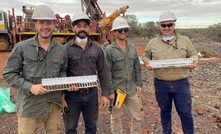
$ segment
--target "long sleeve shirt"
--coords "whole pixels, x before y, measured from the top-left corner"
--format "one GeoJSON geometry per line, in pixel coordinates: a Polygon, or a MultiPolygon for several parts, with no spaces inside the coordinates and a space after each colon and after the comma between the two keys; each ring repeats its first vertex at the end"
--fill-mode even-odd
{"type": "Polygon", "coordinates": [[[101,47],[97,44],[89,39],[84,49],[83,49],[74,42],[74,40],[71,41],[66,44],[65,45],[68,55],[68,64],[67,75],[68,77],[75,76],[79,76],[96,75],[98,76],[102,92],[101,95],[104,96],[108,96],[109,94],[109,88],[108,77],[107,66],[105,62],[104,55],[104,53],[101,47]]]}
{"type": "Polygon", "coordinates": [[[2,74],[5,81],[14,88],[18,90],[17,94],[16,107],[17,112],[23,117],[41,118],[48,116],[49,104],[52,103],[62,106],[61,99],[62,95],[61,91],[51,92],[47,94],[43,95],[35,95],[30,92],[30,89],[33,84],[41,84],[42,78],[66,77],[67,61],[67,54],[64,46],[52,39],[52,41],[47,52],[39,45],[37,40],[37,36],[33,37],[33,38],[17,43],[13,49],[10,55],[2,74]]]}
{"type": "MultiPolygon", "coordinates": [[[[162,39],[162,35],[161,34],[157,36],[157,37],[150,40],[146,47],[145,52],[143,56],[143,60],[146,64],[149,60],[161,60],[170,59],[189,58],[193,58],[197,63],[198,59],[197,53],[191,41],[188,37],[180,35],[180,34],[175,32],[175,37],[169,44],[165,43],[162,39]]],[[[188,69],[185,67],[177,67],[175,68],[158,68],[154,69],[154,73],[155,77],[161,80],[172,81],[179,80],[185,78],[189,75],[189,69],[188,69]]]]}
{"type": "Polygon", "coordinates": [[[115,43],[117,42],[113,42],[111,45],[105,48],[105,55],[108,68],[110,82],[111,88],[111,94],[112,94],[117,90],[115,89],[119,88],[124,92],[129,95],[134,95],[136,92],[136,86],[142,87],[141,70],[139,59],[135,47],[131,44],[127,42],[126,50],[124,53],[123,50],[115,43]]]}

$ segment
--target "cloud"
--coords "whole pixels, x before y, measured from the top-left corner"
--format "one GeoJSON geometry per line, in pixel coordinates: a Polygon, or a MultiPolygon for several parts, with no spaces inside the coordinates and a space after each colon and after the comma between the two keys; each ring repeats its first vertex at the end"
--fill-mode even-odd
{"type": "MultiPolygon", "coordinates": [[[[178,19],[177,23],[182,23],[190,20],[196,23],[200,22],[205,24],[209,21],[216,23],[221,19],[221,14],[220,10],[221,4],[221,0],[97,0],[98,4],[103,12],[107,14],[113,13],[116,10],[123,6],[130,6],[126,13],[127,14],[132,14],[137,16],[139,22],[152,21],[158,21],[161,12],[165,10],[169,10],[173,11],[178,19]]],[[[68,14],[72,16],[76,11],[82,10],[81,4],[81,0],[24,0],[1,0],[1,9],[5,10],[5,11],[9,10],[13,7],[15,8],[16,14],[22,14],[22,6],[28,4],[36,6],[40,4],[44,4],[48,5],[53,9],[56,14],[57,12],[61,16],[68,14]]]]}

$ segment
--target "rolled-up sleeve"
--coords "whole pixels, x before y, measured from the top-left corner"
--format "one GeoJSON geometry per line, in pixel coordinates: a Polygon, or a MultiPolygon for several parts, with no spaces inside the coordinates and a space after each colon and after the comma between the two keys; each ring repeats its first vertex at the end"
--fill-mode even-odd
{"type": "Polygon", "coordinates": [[[142,59],[144,62],[145,63],[146,63],[151,60],[152,56],[151,49],[150,45],[151,47],[151,42],[149,42],[146,47],[143,55],[142,54],[142,59]]]}
{"type": "Polygon", "coordinates": [[[105,61],[104,53],[102,49],[100,49],[99,52],[98,60],[97,64],[98,76],[99,78],[102,91],[101,95],[104,96],[109,96],[110,92],[109,91],[110,89],[108,76],[107,65],[105,61]]]}

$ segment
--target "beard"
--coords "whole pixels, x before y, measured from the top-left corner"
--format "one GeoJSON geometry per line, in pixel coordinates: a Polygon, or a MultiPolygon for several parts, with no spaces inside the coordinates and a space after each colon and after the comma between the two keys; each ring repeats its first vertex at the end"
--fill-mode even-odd
{"type": "Polygon", "coordinates": [[[88,37],[89,37],[89,35],[86,31],[82,30],[83,31],[78,31],[80,32],[76,33],[76,36],[80,38],[80,39],[84,39],[88,37]]]}

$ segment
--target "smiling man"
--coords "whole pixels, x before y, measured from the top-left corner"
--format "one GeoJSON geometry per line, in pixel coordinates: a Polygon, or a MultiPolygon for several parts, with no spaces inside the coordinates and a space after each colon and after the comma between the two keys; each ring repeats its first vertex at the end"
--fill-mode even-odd
{"type": "MultiPolygon", "coordinates": [[[[106,107],[108,102],[109,89],[108,80],[108,74],[103,51],[101,47],[89,38],[90,24],[90,20],[87,15],[83,12],[76,12],[72,18],[72,29],[76,36],[76,37],[65,45],[68,55],[68,66],[67,73],[68,77],[78,76],[97,75],[99,80],[102,92],[101,91],[100,106],[101,108],[106,107]]],[[[96,125],[98,117],[98,87],[83,88],[79,88],[75,87],[73,92],[65,92],[63,102],[63,106],[69,109],[69,112],[64,113],[65,133],[68,134],[77,134],[77,130],[79,118],[81,113],[82,113],[85,125],[85,134],[96,134],[97,130],[97,125],[96,125]]]]}
{"type": "Polygon", "coordinates": [[[160,19],[160,29],[161,33],[155,38],[150,40],[146,47],[143,59],[148,70],[153,70],[155,75],[154,82],[155,89],[156,95],[156,99],[161,110],[161,122],[163,130],[163,134],[172,134],[172,123],[171,121],[172,115],[171,116],[172,105],[173,100],[178,113],[180,117],[184,134],[193,134],[194,132],[193,118],[191,112],[192,108],[191,104],[192,104],[190,88],[190,84],[188,79],[189,71],[190,69],[194,69],[196,66],[198,58],[197,53],[190,39],[187,37],[181,35],[175,31],[175,26],[176,18],[174,14],[170,11],[166,11],[161,14],[160,19]],[[186,67],[162,68],[153,68],[149,63],[150,60],[159,60],[176,59],[180,58],[193,58],[193,63],[186,67]]]}
{"type": "Polygon", "coordinates": [[[35,28],[37,33],[34,37],[16,44],[12,51],[6,64],[6,66],[2,74],[5,81],[14,88],[18,90],[17,94],[16,107],[18,118],[18,134],[36,134],[36,130],[42,122],[44,124],[45,132],[47,134],[59,134],[61,133],[60,129],[61,117],[60,118],[62,104],[61,100],[62,96],[62,91],[50,92],[45,88],[41,84],[41,80],[44,78],[66,77],[67,61],[67,56],[66,52],[65,47],[56,41],[52,39],[52,34],[55,27],[55,23],[56,19],[54,13],[52,9],[45,5],[40,5],[33,11],[32,19],[35,23],[35,28]]]}
{"type": "MultiPolygon", "coordinates": [[[[140,134],[142,129],[142,125],[144,116],[143,108],[140,95],[142,91],[141,66],[140,68],[139,58],[135,49],[134,45],[128,42],[127,38],[130,26],[128,25],[127,20],[120,16],[113,21],[112,30],[115,36],[115,41],[109,46],[105,50],[105,55],[108,68],[110,82],[111,88],[111,94],[109,98],[113,101],[112,102],[117,100],[117,96],[114,95],[119,89],[126,94],[123,104],[128,108],[133,118],[131,130],[131,134],[140,134]]],[[[117,108],[113,107],[111,110],[111,130],[113,134],[123,134],[123,129],[121,123],[121,108],[117,108]]]]}

